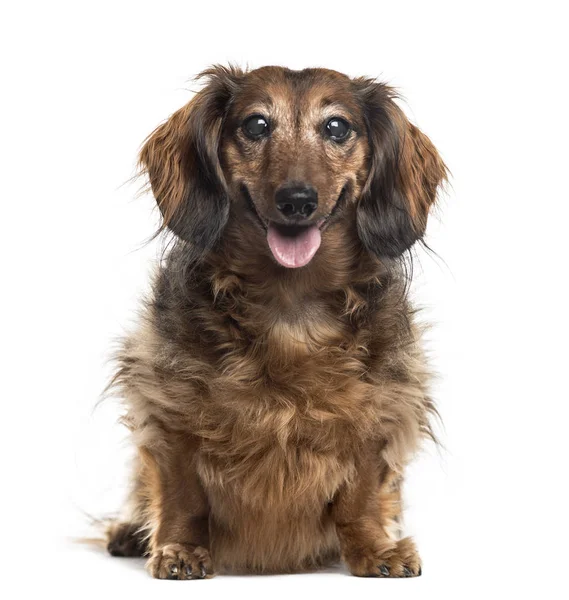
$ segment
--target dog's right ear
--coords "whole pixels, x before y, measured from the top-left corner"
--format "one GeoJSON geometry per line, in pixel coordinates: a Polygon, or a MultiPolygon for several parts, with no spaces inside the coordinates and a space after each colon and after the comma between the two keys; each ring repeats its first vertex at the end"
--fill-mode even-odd
{"type": "Polygon", "coordinates": [[[139,164],[141,172],[147,174],[153,193],[163,217],[163,227],[167,227],[184,240],[190,242],[197,258],[212,248],[219,238],[227,222],[229,213],[229,201],[226,184],[218,156],[219,144],[225,116],[243,73],[238,68],[215,66],[201,73],[197,79],[206,79],[207,83],[188,104],[176,112],[147,138],[140,153],[139,164]]]}

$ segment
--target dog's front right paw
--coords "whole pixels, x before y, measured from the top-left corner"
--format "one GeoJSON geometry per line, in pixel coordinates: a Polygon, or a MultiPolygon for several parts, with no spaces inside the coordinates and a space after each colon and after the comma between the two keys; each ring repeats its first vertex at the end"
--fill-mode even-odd
{"type": "Polygon", "coordinates": [[[152,576],[159,579],[181,580],[200,579],[205,579],[213,577],[214,573],[213,566],[210,554],[208,550],[200,546],[177,544],[167,544],[159,547],[152,553],[147,563],[147,567],[152,576]]]}

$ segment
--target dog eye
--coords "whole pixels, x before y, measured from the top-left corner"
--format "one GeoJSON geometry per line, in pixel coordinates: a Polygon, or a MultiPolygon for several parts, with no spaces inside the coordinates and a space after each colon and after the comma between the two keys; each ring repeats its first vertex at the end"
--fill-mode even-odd
{"type": "Polygon", "coordinates": [[[263,116],[259,115],[254,115],[247,118],[243,123],[242,128],[246,135],[252,139],[258,139],[268,134],[269,132],[269,125],[267,121],[263,116]]]}
{"type": "Polygon", "coordinates": [[[334,141],[339,141],[343,140],[347,137],[349,133],[351,128],[349,123],[343,119],[338,117],[333,117],[327,122],[325,127],[327,135],[334,141]]]}

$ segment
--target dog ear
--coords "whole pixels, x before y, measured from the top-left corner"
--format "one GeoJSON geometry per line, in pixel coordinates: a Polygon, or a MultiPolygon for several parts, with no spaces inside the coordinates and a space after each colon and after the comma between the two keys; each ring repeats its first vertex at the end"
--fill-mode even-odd
{"type": "Polygon", "coordinates": [[[395,94],[391,88],[380,83],[367,80],[356,80],[359,85],[371,154],[368,179],[361,194],[357,211],[357,222],[359,237],[368,250],[379,256],[396,258],[402,254],[424,235],[429,211],[436,199],[437,189],[447,178],[447,169],[432,142],[414,125],[410,123],[402,111],[394,102],[395,94]]]}
{"type": "Polygon", "coordinates": [[[177,111],[151,134],[144,143],[139,158],[140,171],[147,175],[154,195],[163,217],[163,228],[167,227],[182,239],[190,243],[197,258],[211,248],[219,238],[228,219],[229,209],[229,200],[226,186],[218,155],[221,134],[226,113],[242,74],[239,69],[216,66],[201,73],[197,79],[206,79],[206,84],[187,105],[177,111]]]}

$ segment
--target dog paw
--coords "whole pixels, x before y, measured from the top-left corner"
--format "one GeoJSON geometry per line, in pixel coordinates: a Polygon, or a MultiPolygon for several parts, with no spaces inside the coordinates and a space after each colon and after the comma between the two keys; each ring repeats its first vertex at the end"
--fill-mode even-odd
{"type": "Polygon", "coordinates": [[[146,541],[139,525],[130,523],[122,523],[118,522],[111,525],[107,531],[107,537],[108,541],[107,548],[108,552],[113,556],[128,557],[140,557],[144,555],[146,551],[146,541]]]}
{"type": "Polygon", "coordinates": [[[168,544],[160,547],[153,552],[147,564],[147,568],[153,577],[160,579],[180,580],[201,579],[211,578],[214,574],[212,561],[208,550],[199,546],[176,544],[168,544]]]}
{"type": "Polygon", "coordinates": [[[421,561],[413,540],[409,537],[398,541],[391,548],[379,550],[362,550],[351,553],[344,558],[352,574],[357,576],[366,577],[397,578],[416,577],[422,575],[421,561]]]}

